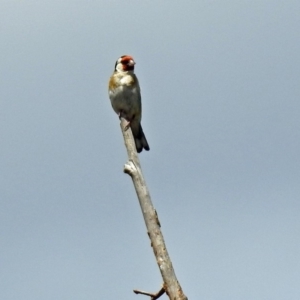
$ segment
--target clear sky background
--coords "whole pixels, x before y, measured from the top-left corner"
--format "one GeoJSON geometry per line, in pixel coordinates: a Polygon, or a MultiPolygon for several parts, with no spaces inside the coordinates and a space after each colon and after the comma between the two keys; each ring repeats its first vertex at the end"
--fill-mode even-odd
{"type": "Polygon", "coordinates": [[[0,300],[50,300],[147,299],[133,294],[132,289],[137,288],[149,291],[158,291],[162,281],[153,255],[131,179],[122,172],[127,158],[117,115],[112,111],[107,92],[107,83],[117,58],[124,54],[131,54],[136,60],[136,72],[142,89],[143,111],[142,125],[152,150],[140,154],[143,171],[162,225],[163,234],[178,278],[188,299],[223,300],[300,300],[300,294],[300,69],[300,4],[299,0],[209,1],[32,1],[0,0],[0,283],[0,300]]]}

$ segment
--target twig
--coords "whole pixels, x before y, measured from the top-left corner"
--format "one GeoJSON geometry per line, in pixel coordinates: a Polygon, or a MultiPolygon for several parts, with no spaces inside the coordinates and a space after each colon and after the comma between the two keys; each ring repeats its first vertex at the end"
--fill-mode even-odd
{"type": "Polygon", "coordinates": [[[143,291],[138,290],[134,290],[134,293],[137,294],[141,294],[146,295],[151,297],[151,300],[155,300],[157,299],[165,293],[165,290],[163,286],[156,294],[151,293],[143,291]]]}

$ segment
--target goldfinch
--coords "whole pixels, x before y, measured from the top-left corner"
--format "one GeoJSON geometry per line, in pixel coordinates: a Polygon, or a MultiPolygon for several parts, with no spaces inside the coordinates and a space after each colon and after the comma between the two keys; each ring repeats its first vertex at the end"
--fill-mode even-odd
{"type": "Polygon", "coordinates": [[[137,151],[139,154],[144,149],[148,151],[150,149],[141,125],[142,109],[140,88],[138,80],[134,72],[135,60],[129,55],[123,55],[115,62],[115,69],[109,80],[109,97],[114,111],[118,114],[119,118],[123,118],[128,121],[127,128],[131,128],[134,138],[137,151]]]}

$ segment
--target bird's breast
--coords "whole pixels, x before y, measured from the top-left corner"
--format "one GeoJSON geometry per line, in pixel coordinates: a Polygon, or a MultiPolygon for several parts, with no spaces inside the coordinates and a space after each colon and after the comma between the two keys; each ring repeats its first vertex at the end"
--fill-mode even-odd
{"type": "Polygon", "coordinates": [[[135,83],[134,77],[130,75],[127,75],[123,76],[120,80],[120,84],[123,85],[129,86],[129,87],[134,85],[135,83]]]}

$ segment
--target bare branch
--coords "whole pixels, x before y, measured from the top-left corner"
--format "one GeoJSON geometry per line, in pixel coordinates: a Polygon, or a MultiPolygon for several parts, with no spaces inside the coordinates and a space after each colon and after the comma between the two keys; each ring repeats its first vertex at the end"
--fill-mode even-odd
{"type": "MultiPolygon", "coordinates": [[[[124,167],[124,172],[130,175],[132,179],[139,201],[148,233],[158,266],[162,276],[164,284],[163,288],[170,300],[187,300],[177,279],[169,256],[166,247],[160,227],[160,224],[157,213],[153,206],[147,186],[141,170],[140,162],[136,150],[134,140],[132,134],[131,129],[125,130],[127,123],[122,117],[121,122],[121,127],[129,160],[124,167]]],[[[153,298],[153,294],[147,294],[153,298]]]]}

